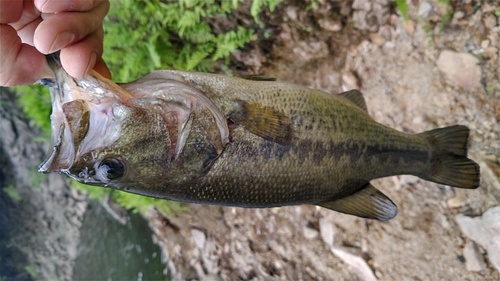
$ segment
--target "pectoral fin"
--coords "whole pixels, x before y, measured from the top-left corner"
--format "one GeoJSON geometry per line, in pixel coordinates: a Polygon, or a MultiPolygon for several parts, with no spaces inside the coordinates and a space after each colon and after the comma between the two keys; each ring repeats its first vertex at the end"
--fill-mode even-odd
{"type": "Polygon", "coordinates": [[[290,144],[292,135],[291,122],[290,118],[284,114],[270,107],[260,105],[256,103],[243,101],[236,101],[236,105],[235,109],[230,116],[231,121],[242,126],[246,129],[254,134],[271,141],[284,145],[290,144]]]}
{"type": "Polygon", "coordinates": [[[316,205],[339,212],[365,218],[373,219],[381,221],[386,221],[393,218],[397,215],[397,207],[388,197],[374,187],[369,182],[359,191],[346,197],[321,203],[316,205]]]}

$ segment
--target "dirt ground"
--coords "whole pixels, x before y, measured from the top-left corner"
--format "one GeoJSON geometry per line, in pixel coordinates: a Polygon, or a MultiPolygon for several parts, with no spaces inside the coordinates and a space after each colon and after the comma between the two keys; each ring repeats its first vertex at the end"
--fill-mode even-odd
{"type": "Polygon", "coordinates": [[[388,0],[364,1],[316,1],[316,7],[308,1],[285,1],[276,12],[265,15],[266,28],[254,45],[233,55],[236,72],[261,74],[334,93],[357,87],[364,93],[370,115],[377,121],[402,131],[415,133],[455,124],[466,124],[471,130],[469,156],[481,165],[481,186],[476,190],[460,190],[424,181],[412,176],[401,176],[382,179],[371,182],[396,203],[400,214],[389,222],[379,222],[357,218],[312,206],[297,206],[267,209],[224,208],[212,206],[192,205],[189,211],[174,218],[165,218],[152,209],[147,215],[174,279],[221,280],[493,280],[500,280],[500,273],[491,262],[487,250],[463,234],[455,219],[458,214],[475,217],[500,203],[500,52],[500,3],[496,1],[452,1],[451,7],[436,1],[411,0],[408,8],[409,20],[405,22],[388,0]],[[472,68],[455,66],[463,57],[474,62],[472,68]],[[448,58],[448,54],[460,56],[448,58]]]}

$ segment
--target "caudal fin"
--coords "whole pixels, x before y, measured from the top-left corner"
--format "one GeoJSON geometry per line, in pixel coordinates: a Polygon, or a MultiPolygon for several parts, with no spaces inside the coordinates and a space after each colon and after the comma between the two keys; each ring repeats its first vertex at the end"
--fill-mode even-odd
{"type": "Polygon", "coordinates": [[[469,130],[466,126],[458,125],[432,130],[419,134],[427,138],[432,147],[430,163],[430,168],[424,173],[417,176],[430,181],[461,188],[477,188],[479,184],[480,169],[478,164],[467,158],[467,142],[469,134],[469,130]]]}

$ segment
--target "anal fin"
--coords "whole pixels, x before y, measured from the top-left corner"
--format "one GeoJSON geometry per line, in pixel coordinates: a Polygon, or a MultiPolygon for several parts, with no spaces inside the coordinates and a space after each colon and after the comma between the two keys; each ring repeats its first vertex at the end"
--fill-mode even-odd
{"type": "Polygon", "coordinates": [[[348,196],[330,201],[320,203],[316,205],[339,212],[365,218],[373,219],[381,221],[386,221],[391,219],[397,215],[397,207],[388,197],[374,187],[368,182],[362,189],[348,196]]]}

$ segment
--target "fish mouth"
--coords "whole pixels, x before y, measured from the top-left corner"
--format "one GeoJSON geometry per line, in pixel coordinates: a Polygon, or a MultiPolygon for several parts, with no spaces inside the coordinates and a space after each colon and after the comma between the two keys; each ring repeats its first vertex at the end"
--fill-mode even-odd
{"type": "Polygon", "coordinates": [[[64,103],[63,82],[60,71],[61,65],[57,54],[52,54],[47,56],[46,55],[47,62],[54,73],[54,77],[42,79],[40,83],[49,87],[52,103],[51,126],[52,135],[51,138],[51,142],[52,152],[47,157],[45,161],[39,166],[39,171],[44,173],[57,172],[69,167],[74,159],[75,150],[70,139],[68,141],[68,132],[63,117],[62,107],[64,103]]]}
{"type": "Polygon", "coordinates": [[[54,77],[48,77],[38,82],[49,87],[52,105],[51,124],[51,150],[45,160],[39,167],[39,172],[47,173],[54,172],[61,172],[69,174],[72,166],[81,155],[100,147],[106,147],[113,143],[120,136],[120,121],[127,116],[125,107],[121,106],[123,102],[133,97],[110,80],[103,77],[94,71],[82,78],[73,78],[63,69],[59,59],[59,54],[56,53],[46,56],[47,61],[54,73],[54,77]]]}

